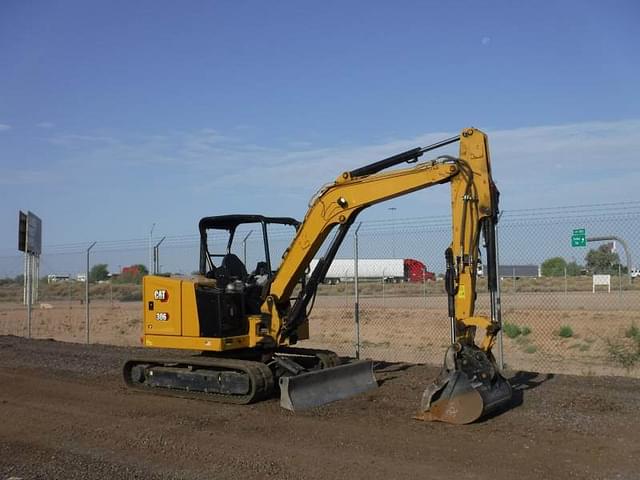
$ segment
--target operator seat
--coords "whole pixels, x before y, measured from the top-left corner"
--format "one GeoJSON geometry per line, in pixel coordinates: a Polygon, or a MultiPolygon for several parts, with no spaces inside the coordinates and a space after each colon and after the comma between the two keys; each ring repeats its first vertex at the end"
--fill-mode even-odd
{"type": "Polygon", "coordinates": [[[255,275],[268,275],[268,264],[264,261],[259,261],[256,266],[256,270],[252,273],[255,275]]]}
{"type": "Polygon", "coordinates": [[[245,266],[241,260],[235,254],[229,253],[223,257],[220,268],[224,271],[225,275],[230,278],[234,278],[242,281],[246,281],[248,274],[245,266]]]}

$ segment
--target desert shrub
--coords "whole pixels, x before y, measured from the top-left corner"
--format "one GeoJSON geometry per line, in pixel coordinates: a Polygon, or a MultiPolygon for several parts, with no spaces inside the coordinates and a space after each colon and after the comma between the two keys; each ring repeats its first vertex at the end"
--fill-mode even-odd
{"type": "Polygon", "coordinates": [[[503,330],[505,334],[508,338],[514,339],[518,337],[518,336],[522,334],[522,331],[520,327],[514,324],[509,323],[505,323],[503,326],[503,330]]]}
{"type": "Polygon", "coordinates": [[[640,362],[640,336],[633,338],[631,343],[624,343],[608,339],[606,340],[609,357],[616,363],[629,370],[640,362]]]}
{"type": "Polygon", "coordinates": [[[141,301],[142,299],[142,293],[141,288],[137,288],[139,289],[128,290],[119,292],[119,300],[124,302],[127,301],[141,301]]]}
{"type": "Polygon", "coordinates": [[[625,331],[625,336],[626,338],[635,339],[640,339],[640,330],[635,323],[636,322],[632,322],[631,326],[625,331]]]}
{"type": "Polygon", "coordinates": [[[565,325],[561,326],[558,332],[558,335],[563,338],[570,338],[574,336],[574,333],[572,328],[568,325],[565,325]]]}
{"type": "Polygon", "coordinates": [[[609,356],[613,362],[629,370],[640,362],[640,329],[633,321],[629,328],[625,330],[624,334],[625,340],[618,340],[606,339],[607,349],[609,356]]]}
{"type": "Polygon", "coordinates": [[[531,328],[527,326],[523,326],[521,329],[521,333],[523,336],[527,336],[528,335],[532,332],[531,328]]]}
{"type": "Polygon", "coordinates": [[[528,345],[524,350],[526,353],[531,354],[535,353],[537,351],[537,347],[535,345],[531,344],[532,345],[528,345]]]}

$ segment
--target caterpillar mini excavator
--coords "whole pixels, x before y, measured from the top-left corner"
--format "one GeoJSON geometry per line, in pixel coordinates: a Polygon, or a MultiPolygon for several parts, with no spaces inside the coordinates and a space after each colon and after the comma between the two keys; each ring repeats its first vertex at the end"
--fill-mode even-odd
{"type": "Polygon", "coordinates": [[[356,216],[368,206],[438,184],[451,183],[452,241],[446,252],[446,284],[451,340],[440,375],[425,389],[417,418],[460,424],[469,423],[509,402],[512,388],[499,371],[491,351],[500,327],[495,233],[498,211],[498,193],[491,176],[487,136],[473,127],[456,136],[426,147],[416,148],[342,174],[334,182],[322,188],[312,199],[304,220],[254,215],[229,215],[203,218],[200,222],[200,264],[198,276],[146,276],[143,281],[143,345],[149,347],[191,350],[191,354],[173,358],[128,360],[122,369],[127,386],[139,390],[234,403],[250,403],[273,395],[279,388],[282,407],[296,411],[348,397],[377,387],[372,361],[357,361],[341,365],[337,355],[329,351],[293,347],[298,341],[309,338],[309,314],[317,290],[356,216]],[[265,256],[250,273],[237,254],[240,235],[236,236],[239,225],[245,230],[249,224],[262,233],[265,256]],[[487,251],[491,317],[475,316],[476,280],[481,230],[487,251]],[[294,236],[276,270],[272,269],[269,232],[275,228],[295,228],[294,236]],[[418,163],[424,153],[459,141],[459,156],[444,156],[418,163]],[[305,271],[335,226],[336,230],[324,254],[308,277],[305,271]],[[481,345],[475,344],[476,330],[485,330],[481,345]],[[406,162],[410,167],[387,170],[406,162]]]}

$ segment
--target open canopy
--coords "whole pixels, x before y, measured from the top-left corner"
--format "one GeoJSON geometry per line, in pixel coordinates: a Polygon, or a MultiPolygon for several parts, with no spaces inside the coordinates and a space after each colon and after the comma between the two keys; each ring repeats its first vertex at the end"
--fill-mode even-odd
{"type": "Polygon", "coordinates": [[[235,229],[238,225],[246,223],[270,223],[288,225],[296,227],[298,226],[300,222],[290,217],[266,217],[262,215],[248,214],[235,214],[231,215],[226,215],[205,217],[200,220],[199,225],[199,229],[201,233],[207,229],[220,229],[231,230],[235,229]]]}

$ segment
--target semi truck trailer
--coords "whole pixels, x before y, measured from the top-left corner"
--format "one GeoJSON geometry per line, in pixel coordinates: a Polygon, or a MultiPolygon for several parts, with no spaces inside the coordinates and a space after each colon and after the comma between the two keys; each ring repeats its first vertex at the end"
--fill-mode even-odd
{"type": "MultiPolygon", "coordinates": [[[[358,259],[358,279],[364,281],[384,281],[390,283],[412,282],[419,283],[426,281],[435,281],[435,274],[428,271],[424,263],[418,260],[410,259],[358,259]]],[[[334,259],[331,264],[324,278],[324,282],[330,284],[336,284],[342,282],[352,282],[355,276],[355,263],[353,259],[334,259]]],[[[313,271],[319,260],[314,258],[310,264],[310,271],[313,271]]]]}

